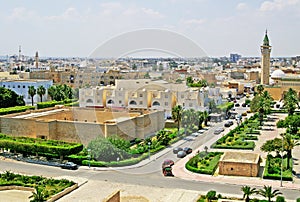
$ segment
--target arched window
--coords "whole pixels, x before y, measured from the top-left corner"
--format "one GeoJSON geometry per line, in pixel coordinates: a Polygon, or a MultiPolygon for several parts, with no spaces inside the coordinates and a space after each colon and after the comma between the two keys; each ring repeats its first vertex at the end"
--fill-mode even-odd
{"type": "Polygon", "coordinates": [[[131,100],[129,104],[132,105],[137,105],[136,101],[132,100],[132,102],[131,100]]]}
{"type": "Polygon", "coordinates": [[[85,102],[89,103],[93,103],[93,100],[91,99],[89,99],[85,102]]]}
{"type": "Polygon", "coordinates": [[[155,106],[160,106],[160,103],[158,101],[154,101],[152,105],[155,106]]]}

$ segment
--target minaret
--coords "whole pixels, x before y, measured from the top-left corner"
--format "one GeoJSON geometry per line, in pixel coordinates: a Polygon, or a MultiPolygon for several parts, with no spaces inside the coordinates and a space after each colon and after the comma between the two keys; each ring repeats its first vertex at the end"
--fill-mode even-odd
{"type": "Polygon", "coordinates": [[[19,50],[18,61],[21,61],[21,46],[19,46],[19,50]]]}
{"type": "Polygon", "coordinates": [[[270,60],[271,46],[269,45],[269,41],[267,33],[267,29],[265,35],[263,42],[263,45],[261,45],[261,52],[262,56],[261,61],[261,84],[265,85],[269,85],[270,66],[270,60]]]}
{"type": "Polygon", "coordinates": [[[38,52],[38,50],[35,55],[35,67],[38,68],[39,59],[38,52]]]}

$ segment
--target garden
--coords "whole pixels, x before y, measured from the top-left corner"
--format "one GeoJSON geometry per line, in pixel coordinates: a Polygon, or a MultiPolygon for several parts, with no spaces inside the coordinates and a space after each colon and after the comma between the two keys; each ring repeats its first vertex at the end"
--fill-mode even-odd
{"type": "Polygon", "coordinates": [[[292,160],[287,158],[287,157],[285,154],[282,159],[280,155],[275,156],[275,157],[270,154],[267,157],[264,172],[263,177],[264,179],[268,179],[281,180],[281,176],[283,181],[292,181],[293,179],[292,168],[287,168],[287,162],[289,159],[290,163],[291,164],[292,164],[292,160]],[[282,177],[281,174],[281,168],[282,170],[282,177]],[[282,164],[283,162],[283,166],[282,164]]]}
{"type": "Polygon", "coordinates": [[[246,120],[228,133],[215,142],[211,147],[217,149],[252,149],[252,151],[255,147],[255,142],[252,140],[258,140],[258,139],[257,135],[261,135],[259,129],[261,129],[261,126],[259,126],[259,121],[258,114],[254,114],[253,116],[246,120]]]}
{"type": "Polygon", "coordinates": [[[222,152],[209,152],[203,151],[191,158],[185,165],[187,170],[198,173],[202,174],[206,174],[213,175],[215,171],[217,168],[220,157],[221,159],[222,152]]]}
{"type": "Polygon", "coordinates": [[[70,187],[76,184],[72,181],[71,181],[64,179],[57,179],[47,178],[40,176],[29,176],[17,174],[8,171],[5,172],[0,174],[0,186],[17,186],[34,188],[36,190],[30,198],[32,198],[31,202],[32,201],[45,201],[69,187],[70,187]]]}

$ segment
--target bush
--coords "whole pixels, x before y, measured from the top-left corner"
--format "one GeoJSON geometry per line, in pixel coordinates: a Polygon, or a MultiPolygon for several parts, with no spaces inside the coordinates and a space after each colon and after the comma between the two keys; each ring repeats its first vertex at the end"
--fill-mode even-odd
{"type": "Polygon", "coordinates": [[[218,162],[220,158],[223,153],[219,152],[212,152],[208,153],[202,152],[197,155],[191,158],[185,165],[186,169],[196,173],[206,174],[213,175],[215,171],[217,168],[218,162]],[[206,157],[212,157],[210,158],[206,159],[208,158],[206,157]],[[202,158],[199,157],[201,156],[202,158]]]}
{"type": "Polygon", "coordinates": [[[285,202],[285,198],[282,196],[277,196],[276,201],[277,202],[285,202]]]}
{"type": "Polygon", "coordinates": [[[0,115],[12,114],[13,113],[25,112],[26,110],[35,109],[35,107],[33,106],[15,106],[17,107],[1,108],[0,109],[0,115]]]}

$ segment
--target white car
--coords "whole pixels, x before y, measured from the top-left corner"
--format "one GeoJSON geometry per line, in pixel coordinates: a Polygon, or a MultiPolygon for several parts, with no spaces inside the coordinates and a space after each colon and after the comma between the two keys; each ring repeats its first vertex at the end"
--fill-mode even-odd
{"type": "Polygon", "coordinates": [[[217,134],[215,135],[219,134],[224,131],[224,128],[220,127],[221,128],[217,128],[214,132],[214,134],[217,134]]]}

